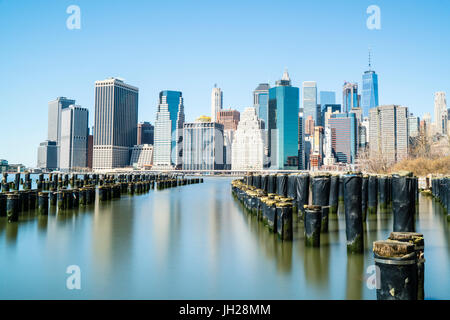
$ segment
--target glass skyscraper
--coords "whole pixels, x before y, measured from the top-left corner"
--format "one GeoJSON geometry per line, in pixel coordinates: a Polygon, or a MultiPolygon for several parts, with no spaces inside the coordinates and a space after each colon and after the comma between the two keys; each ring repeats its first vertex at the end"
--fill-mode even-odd
{"type": "Polygon", "coordinates": [[[272,169],[290,169],[294,170],[298,169],[298,132],[299,128],[298,124],[299,118],[299,88],[291,86],[291,81],[286,70],[281,80],[277,81],[275,87],[269,89],[269,127],[269,147],[271,166],[272,169]]]}
{"type": "Polygon", "coordinates": [[[320,125],[320,107],[317,102],[317,85],[315,81],[304,81],[303,84],[303,104],[302,102],[304,117],[307,120],[310,115],[314,121],[315,125],[320,125]]]}
{"type": "Polygon", "coordinates": [[[352,108],[358,108],[359,106],[359,101],[360,97],[358,94],[358,84],[345,82],[343,88],[343,103],[342,108],[344,113],[346,113],[350,112],[352,108]]]}
{"type": "Polygon", "coordinates": [[[155,122],[154,145],[154,167],[171,168],[176,167],[180,168],[182,164],[182,152],[184,116],[184,109],[182,93],[178,91],[161,91],[159,95],[159,103],[155,122]]]}
{"type": "Polygon", "coordinates": [[[369,110],[378,106],[379,105],[378,96],[378,77],[375,71],[369,70],[364,73],[362,79],[362,90],[361,105],[364,117],[369,117],[369,110]]]}
{"type": "Polygon", "coordinates": [[[333,91],[320,91],[320,95],[319,93],[320,99],[320,103],[322,107],[326,104],[336,104],[336,93],[333,91]]]}

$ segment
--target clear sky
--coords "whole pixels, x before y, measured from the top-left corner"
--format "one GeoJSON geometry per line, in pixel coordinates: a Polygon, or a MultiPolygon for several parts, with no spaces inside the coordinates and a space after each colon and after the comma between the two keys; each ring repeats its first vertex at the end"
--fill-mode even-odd
{"type": "Polygon", "coordinates": [[[0,0],[0,158],[35,167],[38,144],[47,138],[47,102],[59,96],[76,99],[77,104],[90,109],[90,125],[94,121],[94,82],[112,76],[119,77],[139,88],[139,121],[155,121],[158,92],[167,89],[183,91],[186,120],[191,121],[203,114],[209,115],[211,90],[216,82],[224,93],[224,105],[241,111],[252,104],[252,92],[261,81],[273,85],[287,67],[294,85],[301,87],[302,81],[317,80],[319,90],[336,91],[339,104],[342,98],[341,89],[344,81],[361,82],[362,74],[367,68],[369,46],[373,53],[373,67],[379,76],[380,104],[401,104],[409,107],[411,112],[421,115],[425,112],[433,113],[433,95],[436,90],[450,92],[450,1],[374,0],[324,0],[310,1],[296,0],[184,1],[120,0],[0,0]],[[77,4],[81,10],[81,30],[70,30],[66,27],[67,7],[77,4]],[[381,30],[369,30],[365,24],[369,16],[366,11],[371,4],[381,8],[381,30]]]}

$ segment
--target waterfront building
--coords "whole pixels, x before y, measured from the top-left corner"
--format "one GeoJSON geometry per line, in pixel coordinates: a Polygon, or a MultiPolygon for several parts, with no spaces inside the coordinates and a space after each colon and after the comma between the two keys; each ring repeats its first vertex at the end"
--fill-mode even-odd
{"type": "Polygon", "coordinates": [[[149,122],[139,122],[137,126],[137,145],[149,144],[152,145],[154,144],[154,126],[149,122]]]}
{"type": "Polygon", "coordinates": [[[352,108],[356,108],[360,105],[359,103],[360,97],[358,94],[358,85],[357,83],[353,83],[345,82],[343,88],[343,101],[342,108],[344,113],[349,113],[352,108]]]}
{"type": "Polygon", "coordinates": [[[399,161],[407,157],[408,153],[409,140],[408,135],[408,125],[407,121],[408,115],[408,108],[406,107],[394,105],[378,106],[370,110],[370,156],[374,158],[380,157],[391,163],[399,161]]]}
{"type": "Polygon", "coordinates": [[[38,152],[37,167],[43,170],[54,170],[58,169],[57,162],[57,158],[58,148],[57,143],[58,142],[54,141],[47,140],[39,144],[38,152]]]}
{"type": "Polygon", "coordinates": [[[184,112],[184,107],[182,93],[178,91],[167,91],[161,91],[159,95],[159,102],[155,124],[154,151],[154,167],[162,169],[181,168],[183,154],[182,150],[183,146],[183,127],[185,119],[184,112]]]}
{"type": "Polygon", "coordinates": [[[201,117],[192,123],[184,123],[183,144],[183,159],[182,166],[183,170],[222,170],[224,166],[224,157],[223,153],[224,147],[224,127],[222,124],[215,122],[211,122],[211,117],[201,117]]]}
{"type": "Polygon", "coordinates": [[[129,166],[130,148],[136,145],[137,137],[138,107],[138,88],[125,83],[122,79],[112,78],[95,82],[95,109],[94,132],[93,163],[93,169],[110,169],[129,166]]]}
{"type": "Polygon", "coordinates": [[[312,154],[317,155],[316,159],[317,161],[317,165],[315,166],[319,167],[322,163],[323,157],[323,146],[324,128],[321,126],[316,126],[315,128],[314,126],[313,137],[313,143],[312,154]]]}
{"type": "Polygon", "coordinates": [[[262,170],[264,166],[264,144],[263,123],[257,116],[256,108],[252,107],[247,107],[241,116],[241,119],[236,130],[232,144],[232,170],[262,170]]]}
{"type": "Polygon", "coordinates": [[[409,136],[410,138],[414,138],[418,136],[420,131],[420,118],[417,116],[415,116],[411,113],[408,118],[408,130],[409,136]]]}
{"type": "Polygon", "coordinates": [[[62,111],[70,106],[75,104],[75,100],[64,97],[59,97],[54,100],[48,103],[48,133],[47,140],[56,142],[57,150],[57,168],[59,168],[59,156],[61,137],[61,115],[62,111]]]}
{"type": "Polygon", "coordinates": [[[357,121],[356,117],[354,113],[342,113],[338,114],[333,114],[328,121],[329,126],[331,130],[331,139],[332,149],[335,156],[338,162],[343,163],[354,163],[356,159],[357,151],[357,139],[358,141],[357,121]]]}
{"type": "Polygon", "coordinates": [[[437,92],[435,93],[434,104],[434,111],[435,123],[434,121],[435,128],[437,133],[442,134],[447,134],[447,129],[448,113],[447,109],[446,96],[445,92],[437,92]]]}
{"type": "Polygon", "coordinates": [[[285,71],[281,80],[277,81],[275,87],[269,89],[269,149],[271,165],[271,169],[287,170],[298,169],[298,124],[299,102],[299,88],[293,87],[287,71],[285,71]]]}
{"type": "Polygon", "coordinates": [[[77,105],[72,105],[67,108],[63,109],[61,113],[61,130],[60,155],[60,160],[59,169],[64,170],[87,168],[87,152],[89,129],[88,125],[89,123],[89,113],[88,109],[77,105]]]}
{"type": "Polygon", "coordinates": [[[303,84],[303,98],[302,102],[303,112],[306,120],[310,115],[317,126],[320,124],[320,106],[317,102],[317,83],[314,81],[304,81],[303,84]]]}
{"type": "Polygon", "coordinates": [[[153,145],[147,144],[143,144],[141,145],[137,145],[133,146],[131,154],[130,162],[130,166],[132,166],[139,169],[149,169],[152,167],[153,163],[153,145]]]}
{"type": "Polygon", "coordinates": [[[223,93],[219,87],[218,89],[216,84],[212,90],[211,97],[211,120],[212,122],[216,122],[217,118],[217,113],[222,110],[223,106],[223,93]]]}

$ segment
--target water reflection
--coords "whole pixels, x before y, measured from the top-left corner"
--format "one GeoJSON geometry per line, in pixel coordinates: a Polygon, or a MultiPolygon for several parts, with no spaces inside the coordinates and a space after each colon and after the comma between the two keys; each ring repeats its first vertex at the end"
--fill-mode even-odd
{"type": "MultiPolygon", "coordinates": [[[[21,214],[19,223],[7,223],[6,217],[0,218],[0,261],[7,261],[9,276],[0,287],[0,298],[54,298],[117,299],[124,298],[149,299],[236,299],[376,299],[375,291],[367,289],[365,268],[373,263],[372,242],[386,238],[392,230],[392,213],[388,211],[367,217],[364,227],[365,251],[363,255],[347,255],[346,245],[344,208],[340,202],[338,214],[329,218],[329,233],[321,234],[321,248],[305,248],[303,222],[294,216],[294,241],[282,242],[254,217],[244,212],[242,206],[230,196],[230,179],[210,178],[203,184],[186,186],[158,191],[154,190],[142,195],[124,195],[119,199],[101,202],[71,210],[61,210],[51,207],[48,216],[43,216],[32,210],[21,214]],[[83,271],[83,290],[77,295],[64,289],[65,269],[69,264],[78,264],[83,271]],[[33,276],[24,281],[23,271],[29,263],[33,263],[33,276]]],[[[450,227],[442,206],[433,199],[420,197],[417,231],[425,234],[425,287],[427,298],[449,299],[450,280],[445,277],[450,267],[450,227]]]]}

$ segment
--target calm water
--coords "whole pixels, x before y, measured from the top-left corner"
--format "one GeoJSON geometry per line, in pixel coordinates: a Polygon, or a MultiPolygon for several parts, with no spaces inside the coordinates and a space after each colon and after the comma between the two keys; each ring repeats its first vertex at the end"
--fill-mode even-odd
{"type": "MultiPolygon", "coordinates": [[[[40,217],[32,213],[22,216],[20,223],[8,224],[5,218],[0,218],[0,299],[376,299],[376,292],[367,288],[366,280],[370,275],[365,271],[373,262],[371,248],[373,240],[386,239],[392,229],[391,214],[382,214],[367,221],[365,237],[366,249],[364,255],[347,255],[345,241],[345,222],[342,214],[330,221],[330,233],[321,237],[321,249],[305,249],[302,225],[296,221],[293,243],[281,243],[252,217],[244,214],[239,203],[232,198],[229,178],[206,178],[204,184],[191,185],[160,191],[153,190],[144,195],[124,196],[120,199],[60,214],[52,210],[47,217],[40,217]],[[81,290],[66,290],[66,267],[77,264],[81,269],[81,290]]],[[[425,234],[425,291],[427,299],[450,299],[450,227],[441,206],[429,198],[421,197],[417,230],[425,234]]]]}

